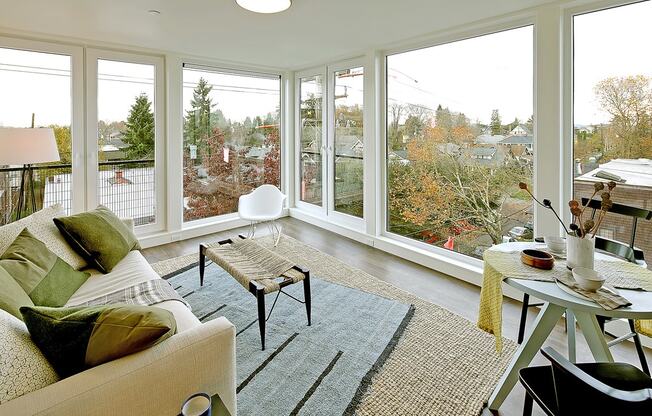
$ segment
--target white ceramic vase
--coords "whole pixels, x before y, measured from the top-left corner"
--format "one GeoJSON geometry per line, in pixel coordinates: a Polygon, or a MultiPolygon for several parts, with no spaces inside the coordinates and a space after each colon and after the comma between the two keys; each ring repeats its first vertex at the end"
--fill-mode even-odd
{"type": "Polygon", "coordinates": [[[575,267],[581,267],[593,270],[594,268],[595,238],[591,238],[587,237],[583,238],[579,238],[575,236],[568,235],[566,239],[567,245],[567,264],[568,268],[572,269],[575,267]]]}

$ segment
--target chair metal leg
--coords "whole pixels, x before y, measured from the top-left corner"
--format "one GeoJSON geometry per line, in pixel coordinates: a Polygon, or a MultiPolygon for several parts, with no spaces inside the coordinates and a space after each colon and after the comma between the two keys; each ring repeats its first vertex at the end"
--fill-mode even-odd
{"type": "Polygon", "coordinates": [[[530,416],[532,415],[533,405],[533,399],[527,391],[526,390],[525,395],[523,410],[523,416],[530,416]]]}
{"type": "Polygon", "coordinates": [[[635,325],[633,320],[629,319],[628,322],[631,331],[635,334],[633,338],[639,359],[641,364],[641,368],[643,372],[650,376],[650,372],[644,350],[641,343],[639,334],[636,332],[635,325]]]}
{"type": "Polygon", "coordinates": [[[519,330],[518,334],[517,343],[521,344],[524,338],[525,326],[526,326],[527,314],[529,306],[529,295],[524,293],[522,306],[521,315],[519,326],[519,330]]]}
{"type": "Polygon", "coordinates": [[[304,297],[308,322],[308,326],[312,325],[311,324],[311,298],[310,283],[310,279],[309,272],[305,272],[305,277],[303,281],[304,297]]]}
{"type": "Polygon", "coordinates": [[[258,318],[261,341],[262,350],[265,351],[265,324],[266,320],[265,313],[265,298],[264,289],[258,289],[256,292],[257,304],[258,314],[258,318]]]}

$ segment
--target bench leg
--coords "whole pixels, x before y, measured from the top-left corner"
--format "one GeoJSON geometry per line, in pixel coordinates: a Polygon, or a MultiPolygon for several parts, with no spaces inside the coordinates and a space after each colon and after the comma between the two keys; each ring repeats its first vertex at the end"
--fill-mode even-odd
{"type": "Polygon", "coordinates": [[[200,282],[200,286],[203,286],[204,279],[205,265],[205,246],[202,244],[200,244],[199,255],[199,266],[200,282]]]}
{"type": "Polygon", "coordinates": [[[258,315],[259,326],[261,339],[262,350],[265,351],[265,323],[266,317],[265,298],[264,289],[258,289],[256,292],[258,315]]]}
{"type": "Polygon", "coordinates": [[[311,302],[310,281],[310,277],[309,272],[305,272],[305,277],[303,281],[304,297],[307,315],[308,322],[308,326],[312,325],[311,324],[311,302]]]}

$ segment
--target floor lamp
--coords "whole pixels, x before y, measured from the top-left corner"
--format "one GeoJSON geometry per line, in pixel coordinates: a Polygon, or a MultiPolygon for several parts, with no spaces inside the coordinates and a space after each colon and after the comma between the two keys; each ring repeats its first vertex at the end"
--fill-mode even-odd
{"type": "Polygon", "coordinates": [[[27,208],[27,200],[31,197],[31,212],[36,212],[36,202],[34,186],[33,164],[51,162],[60,160],[53,129],[49,128],[0,128],[0,165],[22,165],[19,199],[16,208],[16,219],[20,219],[27,208]]]}

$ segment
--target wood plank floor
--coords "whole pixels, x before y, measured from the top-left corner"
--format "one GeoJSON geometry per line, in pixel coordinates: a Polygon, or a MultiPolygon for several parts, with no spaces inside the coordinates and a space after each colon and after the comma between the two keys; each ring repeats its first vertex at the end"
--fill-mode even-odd
{"type": "MultiPolygon", "coordinates": [[[[284,218],[280,221],[283,226],[283,233],[328,254],[332,255],[344,262],[460,315],[475,323],[477,317],[480,289],[478,287],[347,238],[292,218],[284,218]]],[[[244,228],[209,235],[146,249],[142,252],[150,263],[190,253],[197,253],[199,242],[212,242],[246,232],[244,228]]],[[[508,299],[504,302],[503,319],[503,332],[506,337],[516,340],[521,303],[508,299]]],[[[524,391],[518,384],[501,408],[499,415],[521,415],[524,391]]],[[[628,362],[638,366],[638,359],[633,344],[627,341],[612,348],[612,352],[616,361],[628,362]]],[[[566,336],[564,330],[564,322],[560,321],[547,343],[562,353],[566,353],[566,336]]],[[[577,353],[578,361],[592,361],[592,356],[579,331],[577,353]]],[[[536,316],[536,310],[531,310],[528,317],[528,330],[536,316]]],[[[546,364],[545,360],[540,355],[535,359],[534,364],[546,364]]],[[[646,350],[648,362],[652,362],[652,351],[646,350]]],[[[534,414],[540,415],[544,414],[535,406],[534,414]]],[[[259,227],[261,236],[267,227],[259,227]]]]}

